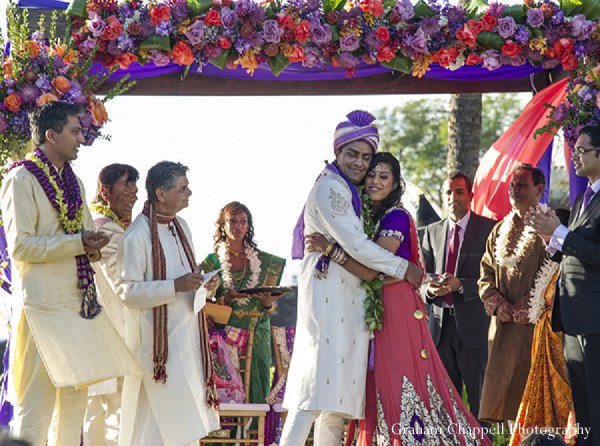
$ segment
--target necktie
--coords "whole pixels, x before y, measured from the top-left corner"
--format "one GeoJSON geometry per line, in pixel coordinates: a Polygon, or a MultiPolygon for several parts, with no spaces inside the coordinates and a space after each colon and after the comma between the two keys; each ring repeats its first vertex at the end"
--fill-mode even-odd
{"type": "MultiPolygon", "coordinates": [[[[455,225],[453,229],[445,265],[445,272],[454,275],[456,270],[456,265],[458,257],[460,240],[459,233],[461,228],[459,225],[455,225]]],[[[444,301],[449,305],[453,305],[453,297],[451,292],[443,297],[444,301]]]]}
{"type": "Polygon", "coordinates": [[[584,193],[583,201],[582,206],[582,212],[585,210],[591,199],[594,194],[594,191],[591,186],[588,186],[584,193]]]}

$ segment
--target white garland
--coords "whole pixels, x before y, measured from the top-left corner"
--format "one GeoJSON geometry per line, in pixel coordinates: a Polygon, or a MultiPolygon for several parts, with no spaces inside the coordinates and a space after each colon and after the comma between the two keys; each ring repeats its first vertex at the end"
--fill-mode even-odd
{"type": "MultiPolygon", "coordinates": [[[[258,251],[249,245],[245,245],[244,252],[249,263],[251,273],[249,278],[242,288],[254,288],[257,286],[261,270],[261,262],[258,256],[258,251]]],[[[229,255],[229,250],[225,242],[219,242],[217,249],[217,254],[221,267],[221,271],[224,287],[227,289],[233,287],[233,278],[231,272],[231,265],[229,255]]],[[[245,298],[240,298],[236,301],[241,305],[245,305],[250,301],[250,297],[245,298]]]]}
{"type": "Polygon", "coordinates": [[[497,264],[508,269],[514,268],[521,260],[530,244],[535,241],[537,236],[535,230],[529,226],[525,227],[516,245],[512,255],[508,255],[509,236],[513,226],[513,221],[516,211],[513,210],[502,222],[497,236],[494,253],[497,264]]]}
{"type": "Polygon", "coordinates": [[[535,324],[538,322],[546,307],[545,296],[549,283],[558,269],[559,264],[548,259],[547,258],[539,271],[534,282],[534,285],[530,293],[531,298],[529,304],[528,316],[530,324],[535,324]]]}

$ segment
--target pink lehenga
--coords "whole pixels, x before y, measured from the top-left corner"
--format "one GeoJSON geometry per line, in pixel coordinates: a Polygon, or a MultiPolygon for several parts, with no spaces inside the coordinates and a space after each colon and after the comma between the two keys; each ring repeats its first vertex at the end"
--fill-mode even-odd
{"type": "MultiPolygon", "coordinates": [[[[383,286],[383,328],[374,335],[374,368],[367,373],[365,419],[359,422],[357,445],[361,446],[440,445],[491,445],[491,441],[467,408],[450,380],[438,355],[427,325],[426,308],[418,292],[407,282],[403,281],[383,286]]],[[[408,212],[400,208],[391,209],[382,219],[376,238],[381,235],[396,235],[403,241],[395,254],[419,263],[418,242],[413,221],[408,212]]]]}

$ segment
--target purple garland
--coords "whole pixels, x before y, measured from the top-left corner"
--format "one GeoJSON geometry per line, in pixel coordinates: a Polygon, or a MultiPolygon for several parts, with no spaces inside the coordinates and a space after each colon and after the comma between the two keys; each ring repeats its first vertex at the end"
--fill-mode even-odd
{"type": "MultiPolygon", "coordinates": [[[[36,148],[33,155],[40,159],[48,168],[50,173],[63,193],[63,199],[67,206],[67,218],[72,221],[76,218],[77,212],[83,203],[80,187],[76,177],[69,163],[64,164],[62,178],[54,166],[48,159],[42,150],[36,148]]],[[[82,292],[82,299],[80,317],[87,319],[92,319],[101,312],[102,308],[97,300],[97,294],[94,279],[94,271],[87,255],[75,256],[77,267],[78,285],[82,292]]],[[[60,213],[60,208],[58,204],[56,191],[50,182],[47,176],[33,161],[25,159],[17,161],[10,166],[9,171],[21,165],[30,172],[37,180],[44,191],[52,206],[60,213]]],[[[64,227],[65,233],[72,233],[64,227]]]]}

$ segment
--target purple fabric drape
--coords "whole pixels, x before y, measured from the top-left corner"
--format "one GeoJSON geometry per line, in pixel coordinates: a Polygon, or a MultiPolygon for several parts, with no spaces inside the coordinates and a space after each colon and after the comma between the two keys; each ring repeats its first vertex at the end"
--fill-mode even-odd
{"type": "MultiPolygon", "coordinates": [[[[302,259],[304,256],[304,216],[305,208],[304,206],[293,231],[293,237],[291,254],[293,259],[302,259]]],[[[339,170],[335,164],[330,163],[326,165],[326,169],[342,177],[350,189],[352,194],[352,205],[357,217],[361,216],[362,201],[359,193],[355,185],[339,170]]],[[[324,260],[325,256],[322,255],[319,259],[319,263],[324,260]]],[[[320,174],[316,181],[320,178],[322,174],[320,174]]],[[[328,257],[327,260],[328,265],[328,257]]]]}
{"type": "Polygon", "coordinates": [[[539,161],[537,165],[538,168],[541,169],[545,176],[546,181],[543,194],[540,200],[541,203],[549,204],[549,190],[551,178],[552,153],[553,149],[553,142],[551,141],[546,150],[539,161]]]}

